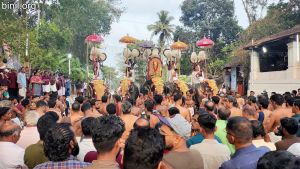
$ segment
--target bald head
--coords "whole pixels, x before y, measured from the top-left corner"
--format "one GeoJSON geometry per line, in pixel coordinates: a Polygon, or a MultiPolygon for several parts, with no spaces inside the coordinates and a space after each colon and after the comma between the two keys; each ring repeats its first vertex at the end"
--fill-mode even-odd
{"type": "Polygon", "coordinates": [[[20,134],[21,130],[19,126],[19,125],[16,124],[10,121],[7,121],[7,122],[1,125],[0,128],[0,141],[6,141],[16,143],[19,139],[20,134]]]}
{"type": "Polygon", "coordinates": [[[219,106],[217,110],[216,108],[216,112],[215,112],[218,116],[220,120],[228,120],[228,118],[229,118],[231,113],[230,109],[228,109],[223,106],[219,106]]]}
{"type": "Polygon", "coordinates": [[[134,128],[145,128],[150,127],[150,124],[148,120],[144,118],[140,118],[136,120],[134,124],[134,128]]]}

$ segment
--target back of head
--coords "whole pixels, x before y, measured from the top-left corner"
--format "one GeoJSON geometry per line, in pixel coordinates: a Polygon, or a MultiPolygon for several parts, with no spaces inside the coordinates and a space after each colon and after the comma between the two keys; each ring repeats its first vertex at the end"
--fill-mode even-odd
{"type": "Polygon", "coordinates": [[[157,129],[145,128],[138,128],[133,130],[132,130],[126,143],[124,153],[124,169],[157,169],[163,157],[164,143],[164,139],[157,129]]]}
{"type": "Polygon", "coordinates": [[[160,105],[161,104],[163,100],[163,96],[158,94],[154,95],[154,97],[155,103],[160,105]]]}
{"type": "Polygon", "coordinates": [[[265,130],[263,125],[260,121],[256,120],[252,120],[251,122],[253,133],[253,138],[256,138],[260,136],[263,137],[266,135],[265,130]]]}
{"type": "Polygon", "coordinates": [[[40,100],[36,103],[36,107],[39,108],[43,107],[47,107],[48,105],[44,100],[40,100]]]}
{"type": "Polygon", "coordinates": [[[271,96],[270,99],[272,101],[277,105],[281,106],[284,102],[284,97],[280,94],[275,94],[271,96]]]}
{"type": "Polygon", "coordinates": [[[141,117],[137,119],[134,124],[134,128],[150,128],[150,124],[149,120],[148,120],[144,118],[141,117]]]}
{"type": "Polygon", "coordinates": [[[288,95],[284,97],[285,101],[286,102],[288,106],[293,106],[294,100],[294,98],[292,96],[288,95]]]}
{"type": "Polygon", "coordinates": [[[84,100],[84,97],[83,96],[79,96],[75,98],[75,102],[76,100],[79,104],[83,104],[84,100]]]}
{"type": "Polygon", "coordinates": [[[96,99],[92,99],[88,102],[90,102],[91,106],[95,106],[97,101],[96,99]]]}
{"type": "Polygon", "coordinates": [[[206,133],[210,133],[208,134],[214,133],[215,128],[217,119],[216,118],[215,116],[209,113],[204,113],[206,114],[200,114],[197,120],[200,126],[200,127],[204,129],[206,133]]]}
{"type": "Polygon", "coordinates": [[[174,95],[173,100],[176,102],[182,100],[182,95],[178,93],[174,95]]]}
{"type": "Polygon", "coordinates": [[[219,104],[220,98],[218,96],[214,96],[213,95],[212,100],[214,103],[215,104],[219,104]]]}
{"type": "Polygon", "coordinates": [[[151,100],[149,99],[145,101],[144,104],[145,107],[147,111],[152,112],[154,107],[154,102],[151,100]]]}
{"type": "Polygon", "coordinates": [[[92,108],[91,104],[88,102],[86,102],[82,104],[81,109],[82,112],[85,113],[89,110],[93,109],[92,108]]]}
{"type": "Polygon", "coordinates": [[[27,125],[30,126],[36,126],[39,119],[39,114],[35,111],[28,111],[27,113],[26,111],[25,117],[24,119],[27,125]]]}
{"type": "Polygon", "coordinates": [[[121,137],[125,129],[125,127],[124,123],[119,117],[115,116],[102,116],[93,120],[91,129],[92,139],[95,147],[98,153],[106,153],[111,151],[114,147],[116,143],[121,137]]]}
{"type": "Polygon", "coordinates": [[[0,120],[2,117],[3,116],[9,112],[10,108],[8,107],[0,107],[0,120]]]}
{"type": "Polygon", "coordinates": [[[108,96],[107,95],[103,95],[101,98],[102,103],[107,103],[108,99],[108,96]]]}
{"type": "Polygon", "coordinates": [[[300,109],[300,96],[296,96],[294,99],[294,101],[293,106],[298,107],[296,108],[300,109]]]}
{"type": "Polygon", "coordinates": [[[256,97],[254,96],[249,96],[248,99],[250,102],[255,103],[256,103],[256,97]]]}
{"type": "Polygon", "coordinates": [[[214,110],[214,103],[211,101],[206,101],[204,107],[205,105],[206,110],[210,112],[214,110]]]}
{"type": "Polygon", "coordinates": [[[77,112],[80,111],[80,103],[76,101],[72,104],[72,110],[73,112],[77,112]]]}
{"type": "Polygon", "coordinates": [[[216,111],[216,113],[220,119],[221,120],[228,120],[229,116],[230,118],[231,111],[223,106],[220,106],[216,111]]]}
{"type": "Polygon", "coordinates": [[[115,115],[116,113],[116,108],[115,104],[111,103],[107,105],[106,108],[107,113],[111,115],[115,115]]]}
{"type": "Polygon", "coordinates": [[[55,108],[56,104],[56,100],[54,99],[50,99],[48,102],[49,109],[50,108],[55,108]]]}
{"type": "Polygon", "coordinates": [[[286,118],[281,118],[280,121],[282,128],[283,128],[291,135],[295,135],[297,133],[298,129],[298,122],[295,118],[291,118],[285,117],[286,118]]]}
{"type": "Polygon", "coordinates": [[[121,102],[121,97],[120,96],[115,94],[114,96],[113,94],[113,98],[117,101],[115,102],[121,102]]]}
{"type": "Polygon", "coordinates": [[[75,139],[74,138],[74,133],[71,129],[71,124],[67,123],[58,123],[48,130],[45,136],[44,141],[44,149],[45,155],[50,159],[48,160],[56,162],[60,161],[64,161],[68,159],[71,153],[70,152],[70,142],[75,139]]]}
{"type": "Polygon", "coordinates": [[[123,114],[130,114],[131,113],[131,109],[132,107],[131,103],[127,101],[123,101],[121,105],[122,110],[123,114]]]}
{"type": "Polygon", "coordinates": [[[243,106],[243,111],[242,109],[243,115],[245,115],[247,117],[252,116],[250,117],[255,117],[256,113],[256,110],[251,106],[247,104],[248,105],[243,106]]]}
{"type": "Polygon", "coordinates": [[[258,161],[257,165],[257,169],[289,169],[293,168],[291,166],[294,161],[296,157],[291,153],[287,151],[280,150],[278,151],[272,151],[268,152],[261,157],[260,158],[258,161]]]}
{"type": "Polygon", "coordinates": [[[172,107],[168,109],[169,115],[170,116],[172,116],[180,113],[179,109],[176,107],[172,107]]]}
{"type": "Polygon", "coordinates": [[[21,101],[21,105],[24,107],[28,106],[30,104],[30,100],[27,98],[26,98],[21,101]]]}
{"type": "Polygon", "coordinates": [[[44,140],[45,135],[46,133],[49,129],[50,128],[55,125],[59,118],[58,115],[54,112],[48,112],[42,116],[38,119],[37,125],[37,129],[39,133],[40,137],[40,140],[44,140]]]}
{"type": "Polygon", "coordinates": [[[15,143],[19,140],[21,131],[21,129],[18,125],[11,121],[9,121],[5,123],[0,126],[0,140],[2,141],[6,141],[15,143]]]}
{"type": "Polygon", "coordinates": [[[237,140],[237,142],[244,144],[244,143],[248,143],[252,141],[252,134],[253,136],[252,126],[250,122],[247,118],[236,116],[238,117],[235,117],[229,118],[226,128],[226,129],[232,133],[237,140]]]}
{"type": "Polygon", "coordinates": [[[227,97],[228,102],[232,103],[234,107],[237,107],[238,106],[236,98],[230,95],[228,96],[227,97]]]}
{"type": "Polygon", "coordinates": [[[263,109],[267,109],[269,105],[269,100],[265,97],[258,97],[258,103],[263,109]]]}
{"type": "Polygon", "coordinates": [[[81,122],[81,126],[83,135],[86,136],[91,136],[91,129],[92,123],[95,118],[93,117],[86,117],[88,118],[84,118],[81,122]]]}

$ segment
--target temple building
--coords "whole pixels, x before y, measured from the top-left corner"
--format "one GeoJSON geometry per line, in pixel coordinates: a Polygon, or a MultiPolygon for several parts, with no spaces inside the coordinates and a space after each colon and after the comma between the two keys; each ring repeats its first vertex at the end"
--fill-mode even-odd
{"type": "Polygon", "coordinates": [[[253,91],[256,93],[262,93],[265,89],[268,93],[272,92],[283,93],[287,91],[297,90],[300,86],[300,50],[299,52],[300,45],[299,41],[300,31],[300,24],[292,28],[278,33],[253,42],[245,47],[244,49],[249,51],[251,56],[250,61],[251,64],[248,85],[248,92],[253,91]]]}

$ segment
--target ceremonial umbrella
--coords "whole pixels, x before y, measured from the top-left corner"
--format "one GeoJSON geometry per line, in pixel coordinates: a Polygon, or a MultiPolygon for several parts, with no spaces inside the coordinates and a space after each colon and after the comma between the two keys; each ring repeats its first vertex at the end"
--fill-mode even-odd
{"type": "Polygon", "coordinates": [[[87,77],[86,81],[87,79],[87,84],[89,84],[88,78],[89,76],[89,69],[88,65],[89,51],[88,53],[89,44],[93,44],[93,48],[95,48],[96,44],[100,44],[104,40],[102,36],[100,35],[98,35],[94,33],[94,34],[89,35],[85,38],[85,42],[87,45],[87,50],[86,63],[87,77]]]}
{"type": "Polygon", "coordinates": [[[102,36],[101,35],[93,34],[88,36],[85,38],[85,43],[100,43],[104,40],[102,36]]]}
{"type": "Polygon", "coordinates": [[[200,47],[207,48],[212,48],[210,47],[214,46],[214,42],[209,38],[204,37],[204,38],[196,42],[196,45],[200,47]]]}
{"type": "Polygon", "coordinates": [[[181,51],[184,50],[188,49],[188,45],[183,42],[179,41],[176,42],[171,45],[171,49],[175,52],[172,53],[177,53],[176,61],[177,67],[177,68],[179,71],[180,74],[180,65],[181,51]]]}
{"type": "MultiPolygon", "coordinates": [[[[196,42],[196,44],[199,48],[200,47],[208,49],[213,47],[214,45],[214,41],[213,41],[209,38],[204,37],[204,38],[196,42]]],[[[201,59],[202,60],[206,61],[205,62],[205,77],[207,78],[208,67],[207,66],[206,60],[207,58],[205,54],[202,53],[204,52],[198,54],[200,55],[197,56],[202,56],[201,59]]]]}
{"type": "Polygon", "coordinates": [[[124,36],[119,40],[119,42],[129,44],[137,42],[137,39],[128,35],[124,36]]]}
{"type": "Polygon", "coordinates": [[[188,45],[183,42],[179,41],[176,42],[171,45],[171,49],[176,50],[186,50],[188,47],[188,45]]]}
{"type": "Polygon", "coordinates": [[[149,49],[154,47],[154,43],[151,41],[146,41],[148,40],[144,41],[143,41],[138,44],[138,46],[145,49],[149,49]]]}

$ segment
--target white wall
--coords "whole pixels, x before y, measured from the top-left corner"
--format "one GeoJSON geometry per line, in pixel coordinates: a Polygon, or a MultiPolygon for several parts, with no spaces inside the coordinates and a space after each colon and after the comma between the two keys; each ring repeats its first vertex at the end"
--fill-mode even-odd
{"type": "MultiPolygon", "coordinates": [[[[295,41],[288,44],[288,69],[284,71],[264,72],[260,72],[259,65],[259,58],[258,53],[254,51],[250,51],[251,53],[251,68],[248,92],[253,91],[257,94],[262,93],[265,89],[269,94],[270,92],[283,93],[287,91],[297,90],[300,86],[300,61],[298,61],[298,57],[300,53],[297,53],[297,45],[296,41],[295,41]]],[[[298,42],[299,47],[300,49],[300,46],[298,42]]]]}

